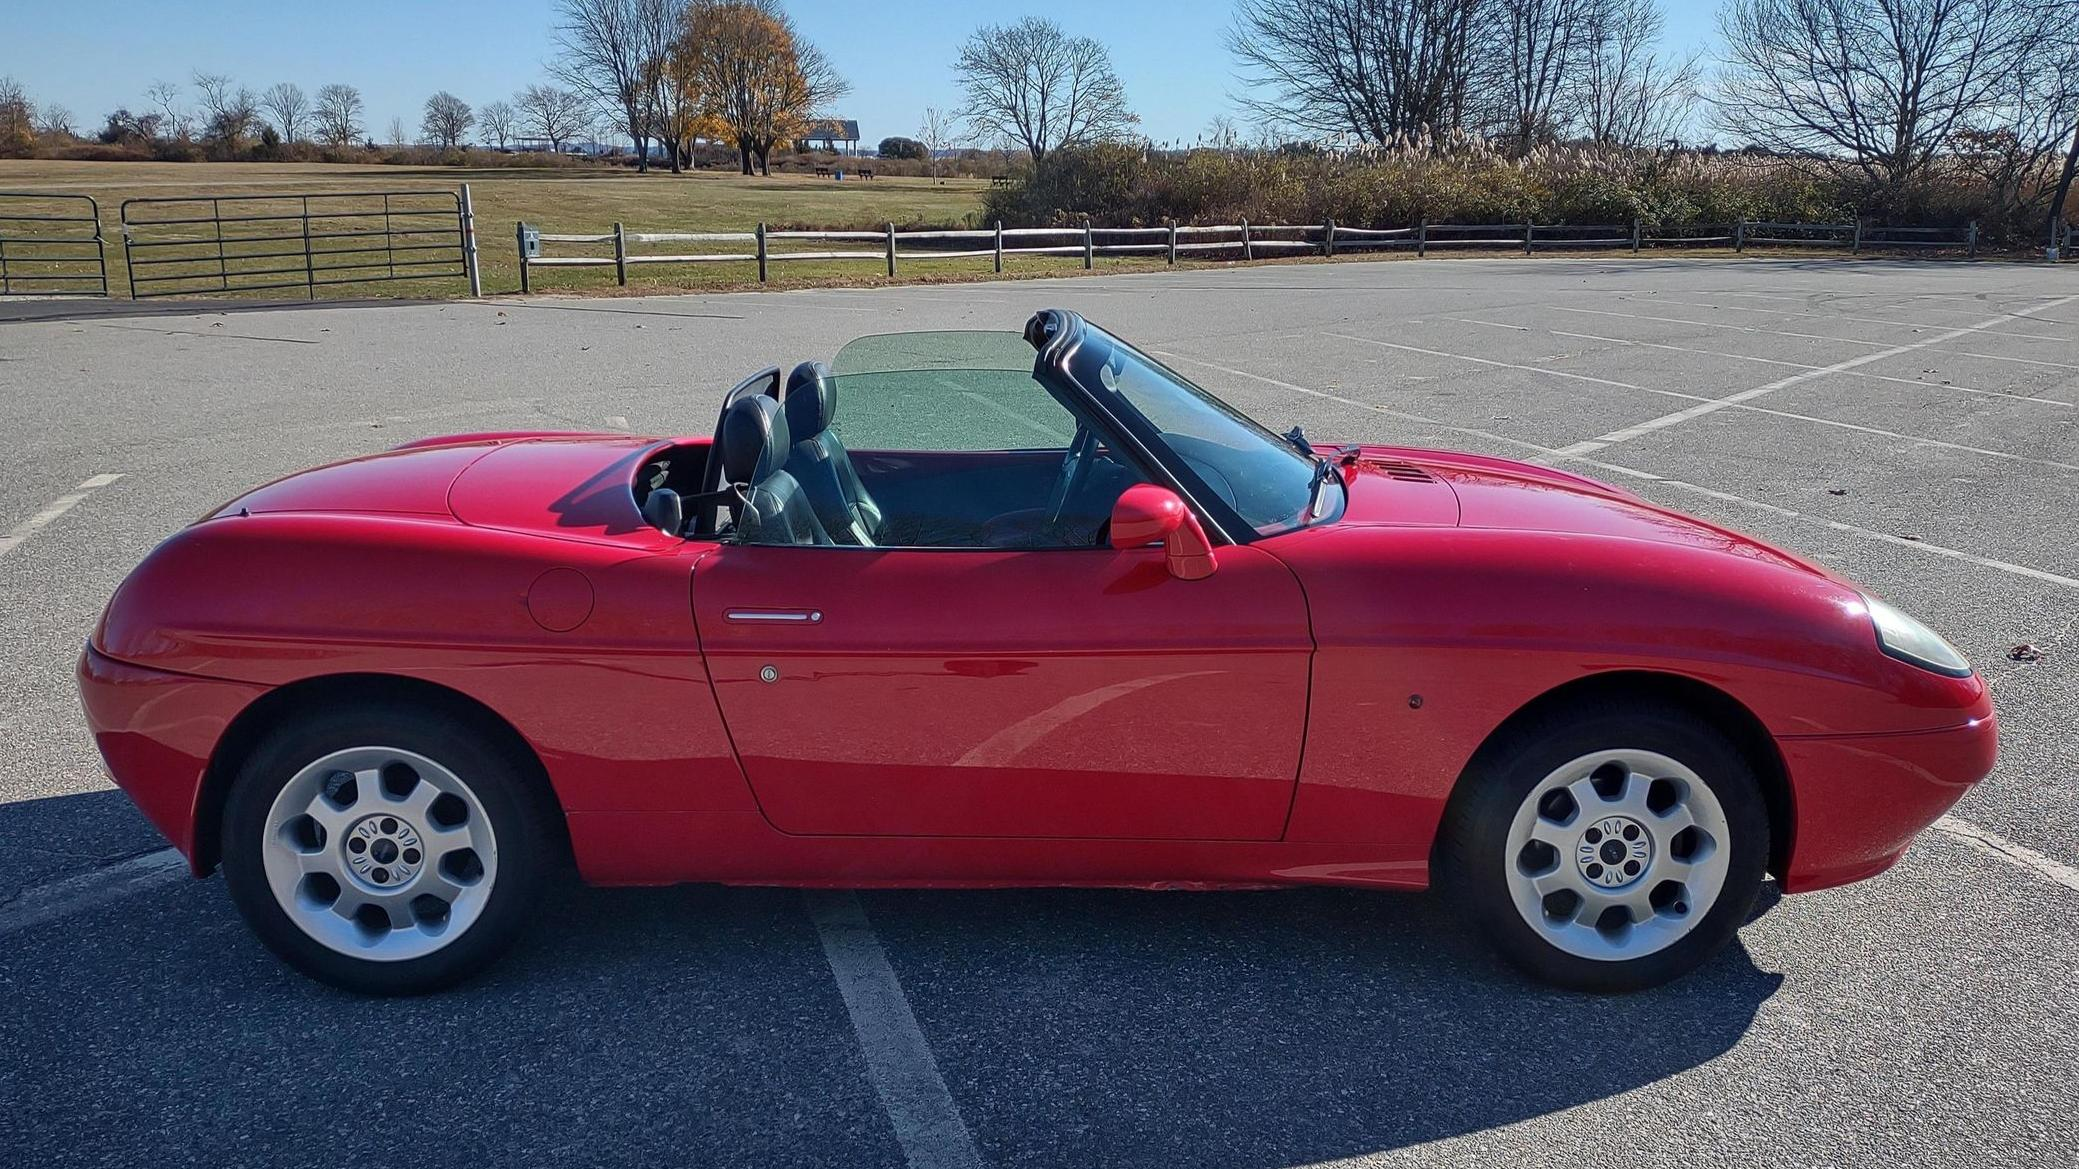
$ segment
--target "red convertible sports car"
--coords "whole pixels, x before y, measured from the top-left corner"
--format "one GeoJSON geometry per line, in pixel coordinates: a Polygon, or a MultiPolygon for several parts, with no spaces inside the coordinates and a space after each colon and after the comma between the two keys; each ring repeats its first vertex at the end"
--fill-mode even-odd
{"type": "Polygon", "coordinates": [[[764,370],[727,392],[713,438],[525,432],[446,436],[293,475],[231,501],[161,544],[116,592],[79,665],[84,707],[112,776],[203,875],[222,866],[235,901],[265,944],[315,978],[370,992],[425,991],[478,970],[521,930],[543,880],[569,859],[589,882],[931,887],[1061,885],[1202,889],[1321,884],[1413,889],[1436,883],[1462,902],[1505,956],[1552,983],[1603,991],[1645,987],[1686,972],[1729,943],[1770,871],[1793,893],[1876,875],[1993,764],[1997,733],[1988,689],[1942,637],[1820,566],[1579,475],[1498,458],[1280,437],[1076,314],[1048,309],[1017,333],[905,333],[855,340],[833,363],[764,370]]]}

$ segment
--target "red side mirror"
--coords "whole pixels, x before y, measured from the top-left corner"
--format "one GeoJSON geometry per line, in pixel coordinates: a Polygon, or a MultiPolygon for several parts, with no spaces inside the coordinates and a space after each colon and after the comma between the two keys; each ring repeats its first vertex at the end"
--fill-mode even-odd
{"type": "Polygon", "coordinates": [[[1180,580],[1197,580],[1211,575],[1215,568],[1211,545],[1199,521],[1175,492],[1153,484],[1137,484],[1125,490],[1115,503],[1110,522],[1110,544],[1116,549],[1140,548],[1159,541],[1164,544],[1169,573],[1180,580]]]}

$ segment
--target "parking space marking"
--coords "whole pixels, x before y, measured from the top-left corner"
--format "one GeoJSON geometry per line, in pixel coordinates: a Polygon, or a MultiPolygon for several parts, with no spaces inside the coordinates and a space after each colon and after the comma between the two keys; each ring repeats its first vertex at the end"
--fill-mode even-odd
{"type": "Polygon", "coordinates": [[[806,890],[805,900],[865,1057],[870,1077],[912,1169],[978,1168],[983,1164],[971,1136],[938,1070],[936,1062],[893,969],[855,893],[842,890],[806,890]]]}
{"type": "Polygon", "coordinates": [[[1157,356],[1268,384],[1288,391],[1364,409],[1444,431],[1472,436],[1534,452],[1538,459],[1555,462],[1569,461],[1635,479],[1657,482],[1676,489],[1864,538],[2078,590],[2079,579],[2016,563],[1982,556],[1922,540],[1916,540],[1755,500],[1640,469],[1587,458],[1565,456],[1554,448],[1476,428],[1462,427],[1424,416],[1309,388],[1167,351],[1153,351],[1157,356]]]}
{"type": "Polygon", "coordinates": [[[1815,369],[1801,371],[1773,382],[1601,435],[1561,449],[1562,456],[1571,457],[1586,454],[1668,428],[1771,393],[1815,379],[1979,333],[1990,326],[2078,300],[2079,295],[2070,295],[2014,312],[1998,314],[1975,325],[1950,329],[1915,342],[1894,346],[1815,369]]]}
{"type": "Polygon", "coordinates": [[[1644,470],[1587,458],[1569,460],[1632,478],[1655,482],[1701,496],[1827,527],[1836,531],[2006,572],[2051,584],[2079,589],[2079,579],[2036,568],[1971,553],[1932,543],[1809,514],[1785,507],[1752,499],[1644,470]]]}
{"type": "Polygon", "coordinates": [[[83,481],[71,492],[59,498],[0,537],[0,556],[4,556],[31,536],[60,517],[97,490],[113,483],[123,477],[120,473],[99,474],[83,481]]]}
{"type": "MultiPolygon", "coordinates": [[[[1900,440],[1916,445],[1957,451],[2010,461],[2079,472],[2079,464],[2045,459],[1925,437],[1840,420],[1746,404],[1738,399],[1756,397],[1796,382],[1788,378],[1782,383],[1720,398],[1642,386],[1539,366],[1507,362],[1404,345],[1324,330],[1320,335],[1383,347],[1489,366],[1509,369],[1693,401],[1704,405],[1667,417],[1681,419],[1725,407],[1900,440]]],[[[1798,378],[1815,377],[1824,373],[1848,373],[1854,371],[1831,367],[1801,366],[1806,372],[1798,378]]],[[[1600,448],[1591,445],[1578,444],[1565,450],[1573,454],[1584,454],[1600,448]]]]}
{"type": "MultiPolygon", "coordinates": [[[[1686,301],[1656,296],[1653,302],[1718,311],[1726,310],[1814,319],[1870,323],[1921,330],[1944,328],[1941,325],[1844,314],[1763,308],[1737,305],[1721,305],[1686,301]]],[[[1983,335],[2017,339],[2069,343],[2069,338],[2005,331],[1988,328],[1978,328],[1973,330],[1983,335]]],[[[1946,311],[1966,316],[1965,310],[1930,309],[1929,311],[1946,311]]],[[[2035,307],[2011,315],[2018,317],[2035,312],[2035,307]]]]}
{"type": "MultiPolygon", "coordinates": [[[[1807,370],[1822,368],[1808,363],[1662,343],[1552,329],[1544,329],[1553,336],[1603,342],[1628,347],[1638,347],[1807,370]]],[[[1945,383],[1933,383],[1909,378],[1872,373],[1860,369],[1839,371],[1842,375],[1931,389],[1950,390],[2030,402],[2067,409],[2079,408],[2079,404],[2058,399],[1945,383]]],[[[1539,331],[1524,326],[1464,317],[1445,317],[1454,322],[1525,332],[1539,331]]]]}
{"type": "Polygon", "coordinates": [[[176,849],[168,847],[25,890],[0,904],[0,937],[179,880],[189,874],[186,860],[176,849]]]}
{"type": "Polygon", "coordinates": [[[1857,338],[1841,337],[1772,329],[1724,322],[1699,320],[1558,305],[1547,306],[1552,311],[1669,323],[1765,335],[1815,340],[1871,347],[1882,347],[1885,343],[1857,338]]]}
{"type": "Polygon", "coordinates": [[[2079,869],[1964,820],[1944,814],[1931,825],[1933,829],[1963,841],[1978,851],[2019,868],[2072,891],[2079,892],[2079,869]]]}

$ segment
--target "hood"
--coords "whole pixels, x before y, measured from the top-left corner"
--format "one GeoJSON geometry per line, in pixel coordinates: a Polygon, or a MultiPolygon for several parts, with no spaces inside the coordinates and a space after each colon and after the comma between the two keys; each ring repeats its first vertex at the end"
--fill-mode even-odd
{"type": "Polygon", "coordinates": [[[659,440],[632,436],[518,433],[454,436],[422,440],[394,450],[315,468],[270,483],[224,505],[211,516],[297,512],[380,514],[439,519],[482,527],[573,537],[644,541],[663,535],[643,522],[630,491],[639,465],[661,445],[659,440]]]}
{"type": "Polygon", "coordinates": [[[1830,577],[1825,569],[1753,538],[1649,502],[1623,489],[1559,469],[1493,457],[1400,447],[1364,446],[1345,478],[1352,490],[1344,521],[1358,524],[1435,525],[1593,535],[1682,545],[1765,561],[1830,577]]]}

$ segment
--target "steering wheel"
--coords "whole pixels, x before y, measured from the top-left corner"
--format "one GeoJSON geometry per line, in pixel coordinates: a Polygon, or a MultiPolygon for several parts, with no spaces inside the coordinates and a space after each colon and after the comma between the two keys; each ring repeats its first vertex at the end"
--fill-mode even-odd
{"type": "Polygon", "coordinates": [[[1066,453],[1048,502],[1047,517],[1050,526],[1059,524],[1070,500],[1076,497],[1094,459],[1097,437],[1096,432],[1086,425],[1079,422],[1075,438],[1066,453]]]}

